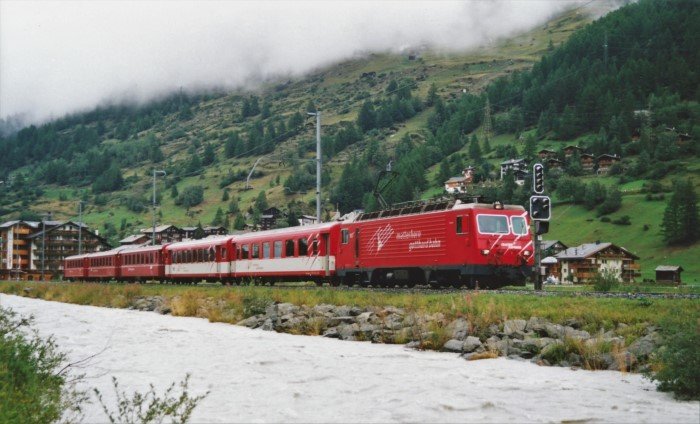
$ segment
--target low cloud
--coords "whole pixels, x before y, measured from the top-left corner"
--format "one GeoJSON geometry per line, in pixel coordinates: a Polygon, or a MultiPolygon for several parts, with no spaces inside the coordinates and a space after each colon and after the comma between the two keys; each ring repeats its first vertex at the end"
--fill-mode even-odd
{"type": "Polygon", "coordinates": [[[24,113],[35,122],[94,107],[102,102],[130,100],[140,102],[182,87],[189,89],[209,87],[240,88],[259,80],[282,75],[296,76],[364,52],[397,50],[411,46],[425,45],[452,51],[469,49],[532,27],[562,10],[584,3],[576,1],[508,1],[416,2],[382,1],[319,2],[160,1],[34,2],[0,1],[0,119],[24,113]]]}

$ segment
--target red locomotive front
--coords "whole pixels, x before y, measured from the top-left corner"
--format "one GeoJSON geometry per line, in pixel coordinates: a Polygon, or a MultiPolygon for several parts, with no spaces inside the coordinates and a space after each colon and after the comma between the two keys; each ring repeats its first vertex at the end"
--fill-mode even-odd
{"type": "Polygon", "coordinates": [[[416,284],[485,286],[499,286],[524,283],[531,270],[533,248],[525,210],[519,206],[506,206],[470,203],[464,204],[458,201],[432,209],[428,206],[418,209],[391,210],[373,214],[361,215],[354,222],[343,224],[341,231],[341,243],[337,260],[338,275],[344,278],[347,283],[368,283],[374,285],[416,284]]]}

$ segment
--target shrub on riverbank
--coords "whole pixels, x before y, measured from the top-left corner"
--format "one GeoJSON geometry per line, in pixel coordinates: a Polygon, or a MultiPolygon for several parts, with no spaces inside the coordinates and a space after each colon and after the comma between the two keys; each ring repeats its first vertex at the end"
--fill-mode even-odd
{"type": "Polygon", "coordinates": [[[62,417],[65,411],[77,411],[82,394],[73,390],[67,379],[65,368],[61,368],[66,356],[59,352],[52,338],[44,340],[31,330],[32,319],[20,317],[11,310],[0,308],[0,423],[45,423],[57,421],[62,417]]]}
{"type": "Polygon", "coordinates": [[[700,400],[700,348],[700,321],[696,320],[683,323],[667,323],[665,327],[665,343],[658,353],[657,359],[659,363],[657,372],[648,374],[652,379],[657,381],[659,390],[673,392],[677,398],[700,400]]]}

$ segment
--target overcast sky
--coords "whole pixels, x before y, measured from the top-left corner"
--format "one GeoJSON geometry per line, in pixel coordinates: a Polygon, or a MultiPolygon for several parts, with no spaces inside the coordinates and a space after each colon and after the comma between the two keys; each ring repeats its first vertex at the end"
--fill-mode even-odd
{"type": "Polygon", "coordinates": [[[107,100],[142,101],[182,87],[189,90],[210,86],[237,88],[263,78],[285,75],[299,75],[363,52],[394,50],[425,44],[448,50],[465,50],[531,27],[564,9],[585,2],[549,0],[432,2],[386,1],[321,2],[281,1],[260,2],[224,1],[22,1],[0,0],[0,119],[21,113],[34,122],[93,107],[107,100]]]}

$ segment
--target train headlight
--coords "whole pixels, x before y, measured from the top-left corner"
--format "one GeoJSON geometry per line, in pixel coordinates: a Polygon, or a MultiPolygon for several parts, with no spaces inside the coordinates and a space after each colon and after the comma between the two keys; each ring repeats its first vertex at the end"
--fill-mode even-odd
{"type": "Polygon", "coordinates": [[[532,254],[531,253],[529,250],[526,250],[523,252],[523,256],[528,257],[532,254]]]}
{"type": "Polygon", "coordinates": [[[491,252],[490,251],[489,249],[482,249],[481,251],[482,255],[486,256],[487,255],[491,252]]]}

